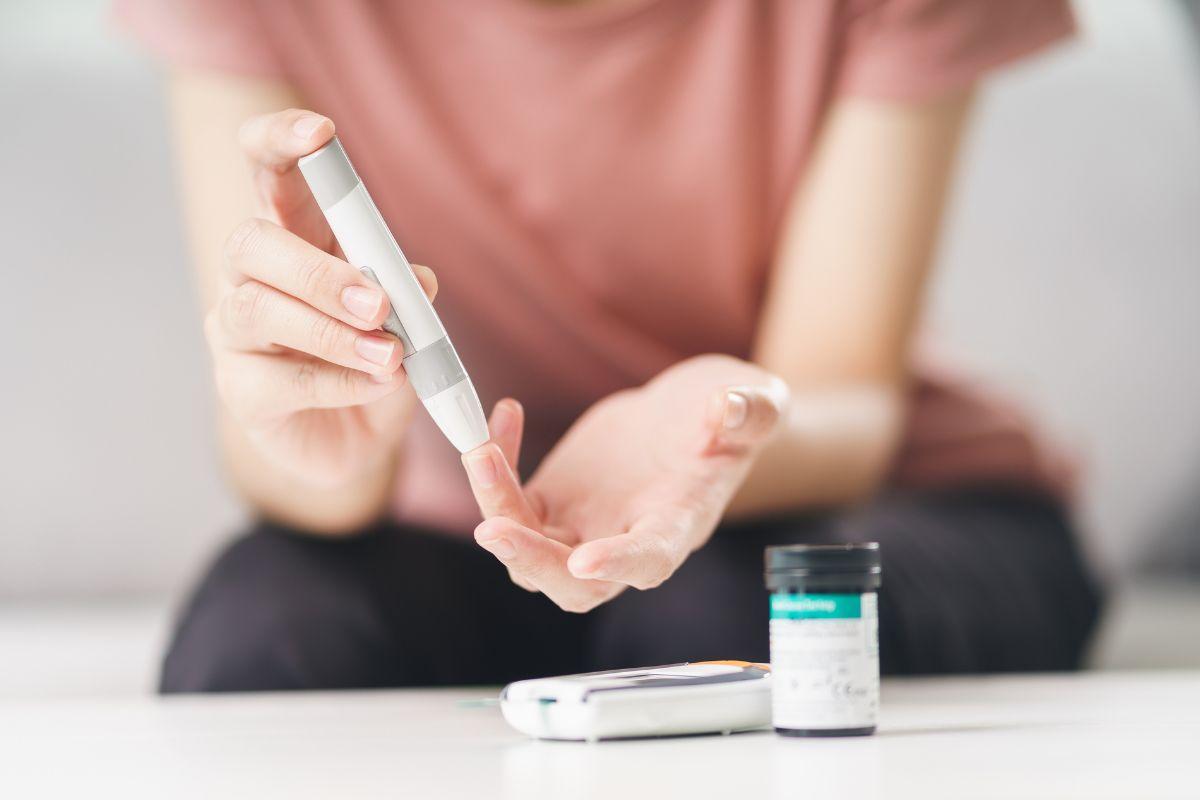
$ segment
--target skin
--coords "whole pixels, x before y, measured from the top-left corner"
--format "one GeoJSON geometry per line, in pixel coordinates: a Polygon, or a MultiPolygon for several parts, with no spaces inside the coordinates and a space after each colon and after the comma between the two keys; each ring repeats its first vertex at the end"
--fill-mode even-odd
{"type": "MultiPolygon", "coordinates": [[[[646,384],[604,398],[583,414],[523,486],[515,475],[525,417],[518,402],[503,399],[489,418],[492,440],[463,459],[483,519],[475,540],[504,563],[516,584],[545,594],[567,611],[585,612],[625,589],[656,587],[709,538],[720,519],[856,502],[876,488],[899,441],[910,346],[969,97],[960,94],[919,105],[895,105],[856,99],[838,100],[828,116],[807,173],[787,211],[751,362],[714,354],[678,363],[646,384]]],[[[387,299],[344,260],[294,164],[334,135],[333,121],[302,110],[303,99],[285,85],[181,71],[170,83],[178,156],[221,412],[222,443],[234,484],[261,513],[318,535],[351,532],[384,513],[402,437],[416,402],[399,367],[399,342],[376,329],[388,312],[387,299]]],[[[437,293],[432,271],[416,268],[431,298],[437,293]]]]}

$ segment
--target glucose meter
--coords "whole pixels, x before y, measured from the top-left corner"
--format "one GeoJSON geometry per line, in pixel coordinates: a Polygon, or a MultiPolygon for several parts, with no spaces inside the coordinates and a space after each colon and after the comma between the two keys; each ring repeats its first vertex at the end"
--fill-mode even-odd
{"type": "Polygon", "coordinates": [[[769,726],[771,717],[770,665],[738,661],[710,661],[581,674],[514,682],[505,687],[499,699],[503,716],[516,730],[538,739],[584,740],[712,733],[727,733],[769,726]]]}

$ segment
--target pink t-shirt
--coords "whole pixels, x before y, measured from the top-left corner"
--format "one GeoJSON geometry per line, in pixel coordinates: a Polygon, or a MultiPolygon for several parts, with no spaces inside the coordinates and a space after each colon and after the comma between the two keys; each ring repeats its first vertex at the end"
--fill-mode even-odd
{"type": "MultiPolygon", "coordinates": [[[[314,109],[329,116],[409,258],[436,268],[441,286],[437,306],[487,407],[506,394],[523,401],[528,419],[525,465],[533,465],[587,406],[615,390],[641,383],[680,359],[709,351],[748,356],[785,205],[804,170],[823,115],[837,96],[854,95],[897,101],[921,100],[971,84],[985,71],[1069,34],[1073,21],[1063,0],[602,0],[571,5],[530,0],[277,2],[267,0],[118,0],[117,16],[148,47],[178,65],[287,79],[314,109]]],[[[921,374],[915,385],[912,423],[893,475],[894,482],[929,485],[992,481],[1049,487],[1058,474],[1017,415],[967,388],[921,374]]],[[[402,520],[467,530],[479,519],[455,452],[423,414],[417,414],[397,488],[395,510],[402,520]]]]}

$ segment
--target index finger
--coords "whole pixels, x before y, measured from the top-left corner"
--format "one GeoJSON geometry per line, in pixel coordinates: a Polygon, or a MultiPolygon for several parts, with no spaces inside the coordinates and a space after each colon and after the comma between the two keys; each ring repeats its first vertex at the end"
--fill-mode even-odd
{"type": "Polygon", "coordinates": [[[277,172],[285,172],[296,166],[298,158],[311,153],[332,139],[335,131],[333,122],[328,118],[303,109],[289,109],[283,111],[257,116],[244,123],[239,131],[239,143],[246,154],[255,165],[277,172]]]}
{"type": "Polygon", "coordinates": [[[507,517],[526,527],[537,529],[542,524],[533,510],[516,476],[497,443],[492,441],[462,456],[472,490],[484,518],[507,517]]]}
{"type": "Polygon", "coordinates": [[[249,280],[256,280],[294,297],[333,317],[362,330],[374,330],[380,327],[389,313],[390,305],[382,288],[350,264],[322,250],[282,227],[263,219],[250,219],[239,225],[226,241],[225,255],[226,276],[235,287],[249,280]]]}

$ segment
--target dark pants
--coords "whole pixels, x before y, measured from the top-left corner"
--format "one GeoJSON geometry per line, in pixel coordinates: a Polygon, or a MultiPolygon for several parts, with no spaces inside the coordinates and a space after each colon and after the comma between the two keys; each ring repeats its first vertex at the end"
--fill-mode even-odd
{"type": "Polygon", "coordinates": [[[1070,526],[1059,505],[1033,495],[999,491],[892,493],[857,511],[724,526],[660,588],[642,592],[631,589],[585,616],[562,612],[547,599],[512,586],[503,567],[471,540],[385,525],[353,538],[319,540],[263,523],[225,549],[189,601],[164,661],[162,692],[261,690],[493,684],[537,676],[705,659],[768,660],[767,606],[762,573],[762,549],[769,544],[879,541],[884,555],[879,624],[882,669],[893,674],[1073,669],[1078,666],[1098,614],[1099,594],[1080,558],[1070,526]]]}

